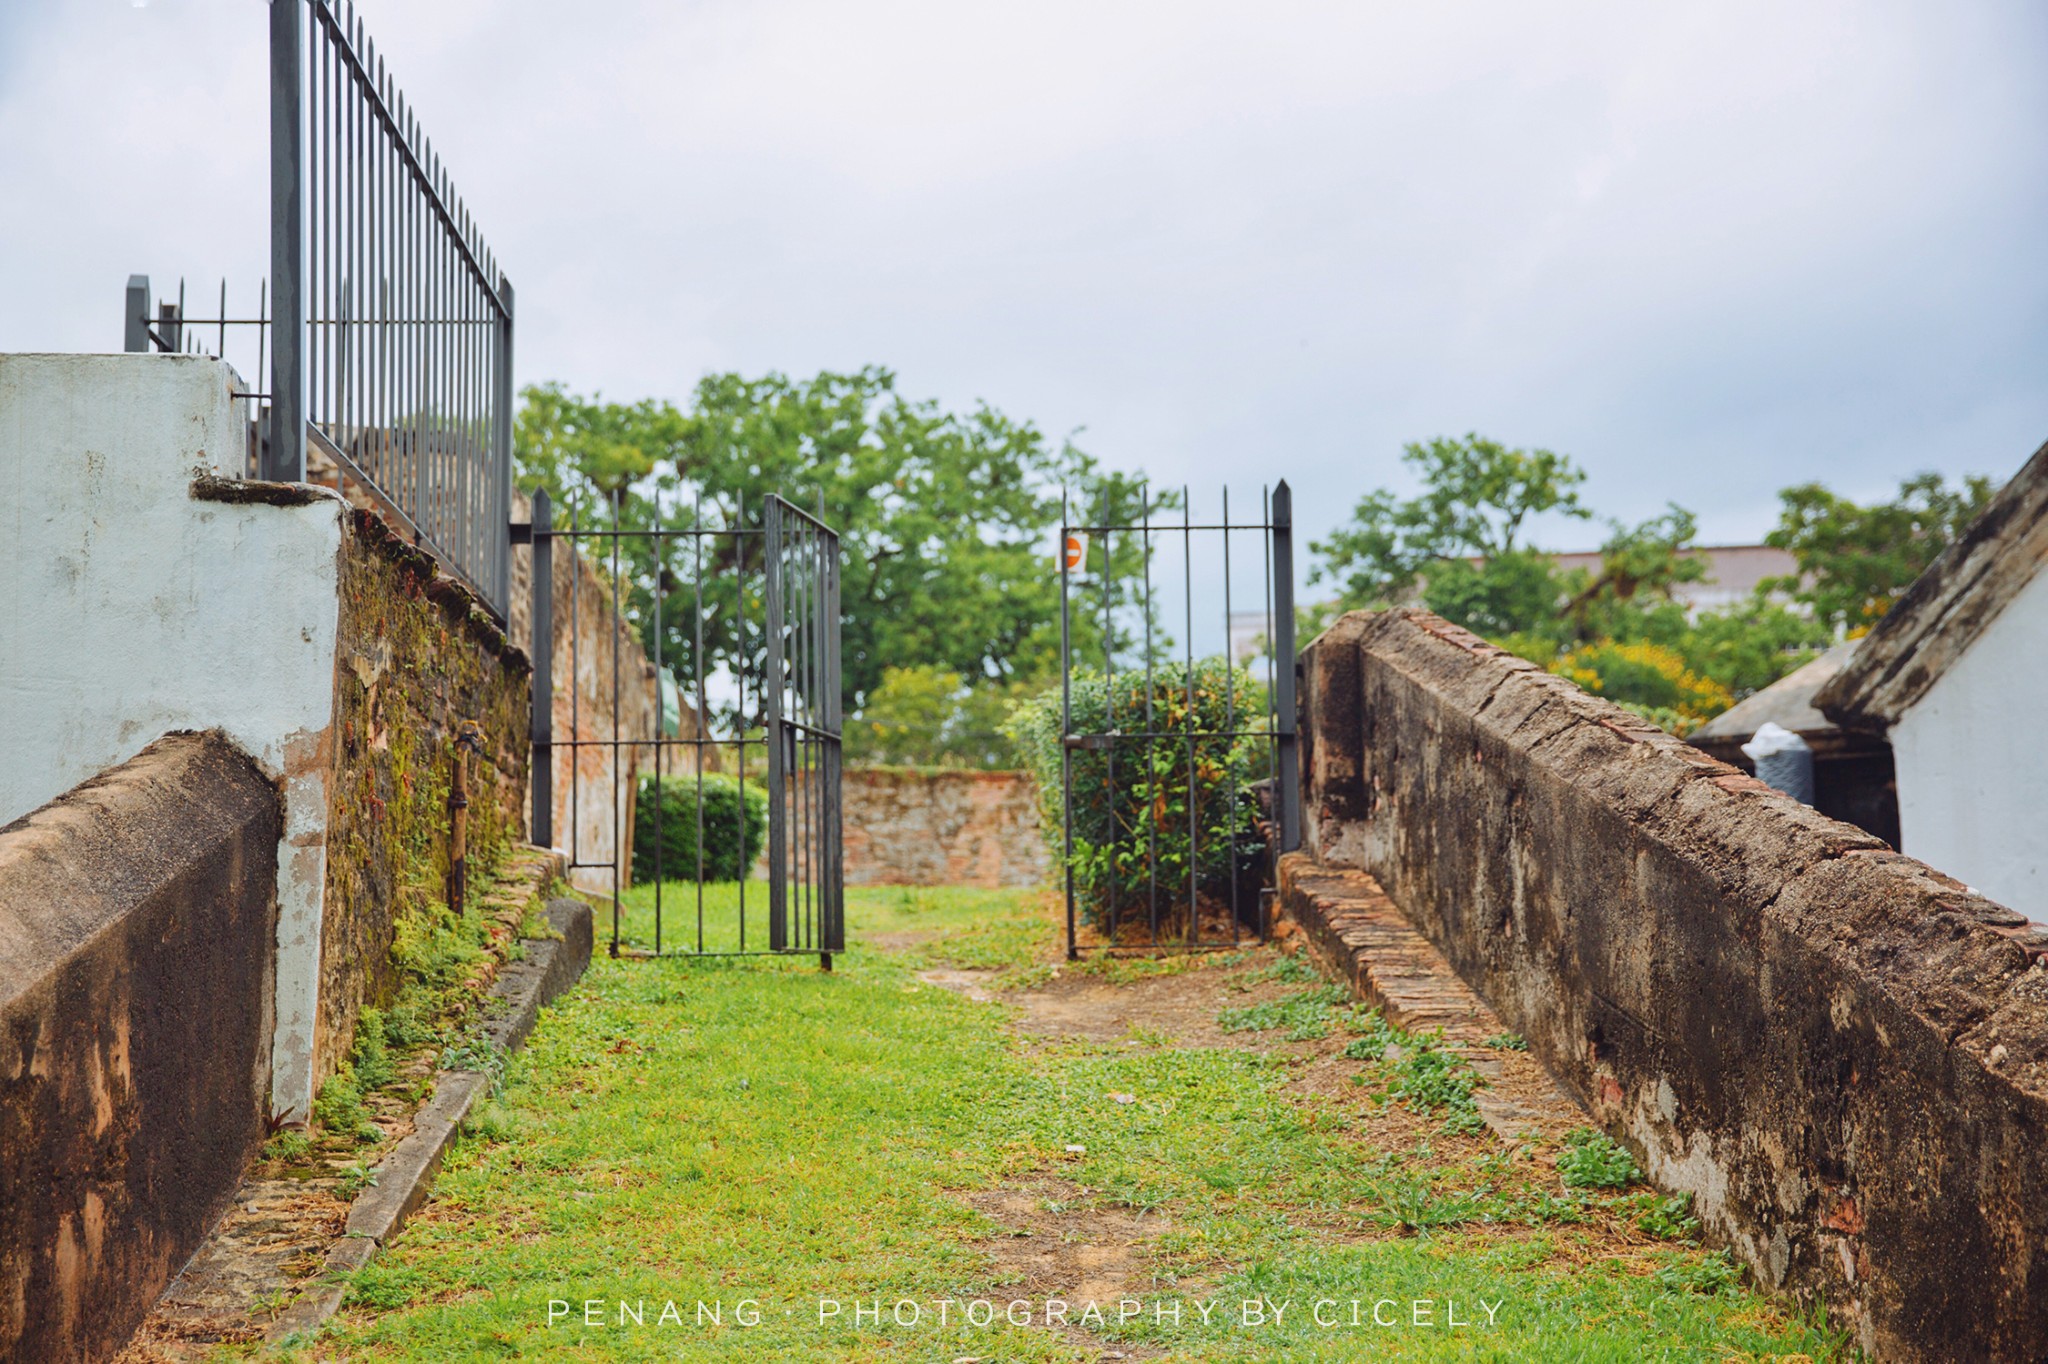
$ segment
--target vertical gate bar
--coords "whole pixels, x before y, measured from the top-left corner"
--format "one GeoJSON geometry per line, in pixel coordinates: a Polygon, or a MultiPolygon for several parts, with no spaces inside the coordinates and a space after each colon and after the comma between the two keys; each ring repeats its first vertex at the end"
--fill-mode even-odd
{"type": "Polygon", "coordinates": [[[552,663],[553,659],[552,572],[553,541],[550,497],[544,488],[536,492],[531,515],[531,675],[532,697],[531,734],[532,752],[530,780],[532,807],[530,820],[533,840],[541,848],[553,847],[552,806],[552,663]]]}
{"type": "MultiPolygon", "coordinates": [[[[1274,664],[1278,645],[1274,616],[1274,594],[1272,515],[1270,488],[1261,486],[1261,538],[1264,560],[1263,598],[1267,628],[1267,700],[1265,730],[1268,766],[1274,782],[1275,804],[1271,826],[1277,837],[1281,815],[1279,804],[1279,736],[1277,671],[1274,664]]],[[[1259,909],[1259,940],[1264,942],[1270,929],[1267,898],[1262,894],[1259,909]]],[[[1269,858],[1269,862],[1277,862],[1277,858],[1269,858]]]]}
{"type": "MultiPolygon", "coordinates": [[[[1145,790],[1156,805],[1158,793],[1155,687],[1153,624],[1154,599],[1150,566],[1151,537],[1150,518],[1150,486],[1148,481],[1140,483],[1141,525],[1141,560],[1143,571],[1145,676],[1145,790]]],[[[1158,892],[1158,820],[1147,819],[1148,916],[1150,939],[1155,946],[1159,943],[1161,929],[1158,892]]]]}
{"type": "Polygon", "coordinates": [[[811,745],[806,727],[811,723],[811,559],[811,529],[800,517],[787,522],[793,533],[788,550],[796,570],[787,580],[792,599],[788,604],[788,632],[791,648],[791,725],[788,729],[788,755],[795,770],[795,782],[791,782],[791,800],[797,807],[790,820],[797,837],[791,849],[791,919],[796,930],[787,946],[809,946],[809,919],[811,915],[811,745]]]}
{"type": "Polygon", "coordinates": [[[1193,648],[1191,492],[1184,484],[1183,494],[1184,608],[1185,654],[1186,658],[1187,796],[1189,807],[1189,918],[1186,937],[1187,946],[1194,947],[1199,940],[1198,878],[1200,862],[1198,786],[1196,764],[1196,741],[1197,719],[1195,689],[1196,674],[1193,648]]]}
{"type": "MultiPolygon", "coordinates": [[[[697,714],[698,744],[694,751],[696,762],[696,882],[697,952],[704,952],[703,774],[705,755],[704,740],[709,737],[703,670],[703,531],[701,489],[694,498],[692,549],[693,553],[693,599],[695,608],[693,638],[693,665],[697,714]]],[[[745,851],[745,801],[742,787],[739,843],[742,863],[745,851]]],[[[749,869],[742,864],[740,875],[743,882],[749,869]]]]}
{"type": "Polygon", "coordinates": [[[812,797],[811,823],[812,859],[810,896],[811,946],[821,946],[823,937],[824,852],[825,754],[822,736],[825,720],[824,676],[825,672],[824,571],[824,540],[818,528],[813,527],[809,536],[812,582],[810,590],[811,601],[812,663],[813,690],[810,703],[813,731],[811,738],[811,764],[817,785],[812,797]]]}
{"type": "MultiPolygon", "coordinates": [[[[749,539],[745,532],[744,494],[735,498],[734,523],[730,531],[734,540],[736,597],[737,605],[734,618],[736,656],[740,661],[736,671],[738,706],[735,730],[738,776],[742,794],[745,789],[747,747],[746,684],[749,658],[745,642],[746,624],[746,551],[749,539]]],[[[742,867],[740,873],[738,903],[738,949],[743,952],[746,944],[746,891],[753,867],[745,858],[744,836],[742,839],[742,867]]],[[[770,831],[772,836],[774,818],[770,815],[770,831]]]]}
{"type": "Polygon", "coordinates": [[[1277,772],[1282,852],[1298,850],[1301,842],[1301,829],[1296,702],[1296,675],[1291,495],[1288,483],[1283,479],[1275,487],[1273,495],[1274,611],[1276,619],[1276,678],[1280,691],[1276,702],[1279,742],[1277,772]]]}
{"type": "Polygon", "coordinates": [[[782,524],[780,499],[772,495],[764,499],[766,654],[764,706],[768,764],[770,867],[769,907],[771,952],[787,949],[787,834],[786,765],[784,749],[784,627],[782,589],[782,524]]]}
{"type": "Polygon", "coordinates": [[[262,476],[267,481],[302,482],[305,476],[305,282],[302,88],[304,84],[305,42],[302,0],[270,0],[270,152],[271,272],[275,337],[271,349],[269,440],[264,445],[262,476]]]}
{"type": "Polygon", "coordinates": [[[621,782],[626,760],[620,745],[622,722],[622,679],[621,662],[623,625],[620,584],[620,506],[624,490],[615,487],[612,492],[611,616],[609,646],[612,668],[611,744],[610,748],[612,788],[612,911],[613,929],[611,956],[619,957],[621,930],[621,884],[625,859],[621,782]]]}
{"type": "Polygon", "coordinates": [[[1227,812],[1229,843],[1229,880],[1232,947],[1239,943],[1238,844],[1239,789],[1236,772],[1238,745],[1234,707],[1235,656],[1231,620],[1231,531],[1228,486],[1226,482],[1221,491],[1224,646],[1223,650],[1226,709],[1225,739],[1223,746],[1224,769],[1229,776],[1229,808],[1227,812]]]}
{"type": "Polygon", "coordinates": [[[823,963],[829,970],[831,953],[845,951],[843,836],[843,714],[841,564],[840,540],[836,532],[830,536],[826,558],[827,677],[825,694],[830,738],[827,749],[827,867],[830,880],[826,904],[827,919],[823,945],[827,955],[823,963]]]}
{"type": "Polygon", "coordinates": [[[581,863],[580,846],[580,748],[575,746],[581,742],[580,699],[582,690],[580,610],[582,567],[580,536],[580,515],[583,501],[580,487],[572,498],[568,547],[571,591],[570,612],[570,655],[569,692],[571,703],[571,723],[568,783],[569,805],[569,860],[572,868],[581,863]]]}
{"type": "Polygon", "coordinates": [[[1113,591],[1114,580],[1111,481],[1106,477],[1102,491],[1100,523],[1104,542],[1104,562],[1102,578],[1103,643],[1105,688],[1105,714],[1104,721],[1108,823],[1107,834],[1111,866],[1106,917],[1108,942],[1113,949],[1117,938],[1119,902],[1119,890],[1115,873],[1117,845],[1120,839],[1116,802],[1116,726],[1114,718],[1113,591]]]}
{"type": "MultiPolygon", "coordinates": [[[[662,664],[662,609],[665,579],[665,539],[661,513],[660,483],[656,481],[652,493],[653,511],[649,544],[652,552],[653,631],[656,703],[653,754],[655,827],[652,835],[655,854],[654,879],[654,951],[659,956],[662,942],[665,826],[665,789],[663,785],[663,751],[667,740],[665,704],[667,675],[662,664]]],[[[635,829],[639,828],[639,792],[637,783],[632,795],[635,805],[635,829]]],[[[678,688],[678,727],[680,731],[681,696],[678,688]]]]}
{"type": "MultiPolygon", "coordinates": [[[[513,351],[515,298],[512,283],[501,276],[499,282],[499,316],[495,382],[497,402],[494,462],[496,474],[496,497],[503,514],[495,516],[494,525],[507,526],[512,502],[513,422],[513,351]]],[[[508,536],[500,530],[494,552],[496,607],[509,620],[510,545],[508,536]]]]}
{"type": "Polygon", "coordinates": [[[1075,883],[1073,868],[1072,749],[1067,741],[1072,731],[1071,681],[1072,675],[1070,601],[1071,568],[1067,547],[1072,532],[1068,493],[1063,486],[1060,541],[1057,550],[1060,575],[1060,652],[1063,849],[1062,863],[1066,906],[1067,956],[1070,961],[1078,957],[1076,934],[1075,883]]]}

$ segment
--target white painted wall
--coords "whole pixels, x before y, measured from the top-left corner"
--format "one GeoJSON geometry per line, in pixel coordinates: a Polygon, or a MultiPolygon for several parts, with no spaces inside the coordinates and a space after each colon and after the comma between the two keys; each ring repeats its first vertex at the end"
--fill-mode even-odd
{"type": "Polygon", "coordinates": [[[304,1118],[311,1101],[339,601],[339,562],[346,504],[330,493],[305,506],[230,505],[191,498],[193,477],[242,466],[247,435],[230,398],[235,376],[217,359],[170,355],[0,355],[0,636],[0,824],[21,816],[171,730],[221,728],[284,786],[286,809],[278,872],[277,1025],[273,1045],[273,1108],[304,1118]]]}
{"type": "Polygon", "coordinates": [[[1966,882],[1982,893],[2039,921],[2048,922],[2048,571],[2036,575],[1890,731],[1897,771],[1902,851],[1966,882]]]}

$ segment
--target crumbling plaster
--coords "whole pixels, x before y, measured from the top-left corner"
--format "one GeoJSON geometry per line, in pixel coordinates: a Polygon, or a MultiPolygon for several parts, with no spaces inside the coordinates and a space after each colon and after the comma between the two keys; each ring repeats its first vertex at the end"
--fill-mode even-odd
{"type": "Polygon", "coordinates": [[[272,1101],[276,1112],[303,1118],[311,1102],[334,700],[340,549],[348,506],[338,495],[311,488],[271,502],[220,501],[194,495],[194,484],[243,466],[247,426],[232,394],[241,384],[225,363],[199,355],[0,355],[0,473],[10,491],[0,511],[0,727],[8,751],[0,769],[0,822],[22,816],[96,773],[125,761],[168,730],[219,729],[254,759],[285,796],[285,826],[278,850],[277,1024],[273,1038],[272,1101]]]}

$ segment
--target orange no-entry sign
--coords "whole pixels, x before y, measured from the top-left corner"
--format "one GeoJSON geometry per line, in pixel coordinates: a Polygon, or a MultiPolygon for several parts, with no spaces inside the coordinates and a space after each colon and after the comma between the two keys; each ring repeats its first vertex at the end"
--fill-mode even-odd
{"type": "Polygon", "coordinates": [[[1079,570],[1084,566],[1086,553],[1084,539],[1080,534],[1067,533],[1064,542],[1064,568],[1070,572],[1079,570]]]}

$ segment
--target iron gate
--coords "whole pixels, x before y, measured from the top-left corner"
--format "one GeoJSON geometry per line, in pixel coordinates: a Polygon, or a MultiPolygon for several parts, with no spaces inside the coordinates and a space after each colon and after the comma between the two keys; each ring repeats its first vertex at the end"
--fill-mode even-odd
{"type": "Polygon", "coordinates": [[[554,639],[571,672],[557,698],[551,650],[533,650],[533,841],[566,849],[570,869],[609,872],[612,955],[737,955],[817,953],[824,970],[845,947],[841,823],[840,546],[836,530],[778,495],[763,499],[757,520],[706,523],[700,504],[688,525],[665,525],[658,500],[652,528],[623,526],[616,495],[604,517],[572,505],[566,527],[555,527],[549,497],[541,492],[521,538],[532,543],[532,639],[554,639]],[[766,846],[759,861],[740,856],[736,878],[721,880],[707,853],[707,775],[736,781],[741,828],[750,787],[766,793],[766,846]],[[695,799],[694,859],[674,866],[665,836],[635,839],[637,814],[661,810],[675,796],[695,799]],[[559,802],[555,793],[558,756],[566,763],[567,785],[559,802]],[[586,582],[577,551],[608,580],[586,582]],[[598,810],[586,810],[591,775],[598,777],[598,810]],[[654,677],[633,676],[643,649],[654,677]],[[558,805],[568,827],[555,828],[558,805]]]}
{"type": "Polygon", "coordinates": [[[1276,856],[1300,846],[1300,818],[1296,732],[1291,494],[1285,481],[1263,494],[1260,520],[1233,522],[1226,488],[1219,522],[1196,524],[1183,490],[1179,522],[1156,520],[1150,490],[1141,491],[1138,520],[1118,520],[1106,492],[1091,523],[1077,523],[1071,505],[1063,506],[1061,586],[1063,865],[1069,958],[1092,950],[1225,948],[1265,939],[1276,856]],[[1263,650],[1249,647],[1233,602],[1233,541],[1256,536],[1263,561],[1263,650]],[[1183,643],[1176,660],[1157,611],[1153,566],[1158,548],[1179,539],[1183,643]],[[1222,660],[1196,658],[1197,566],[1219,576],[1226,645],[1222,660]],[[1263,684],[1240,660],[1245,653],[1263,657],[1263,684]]]}

